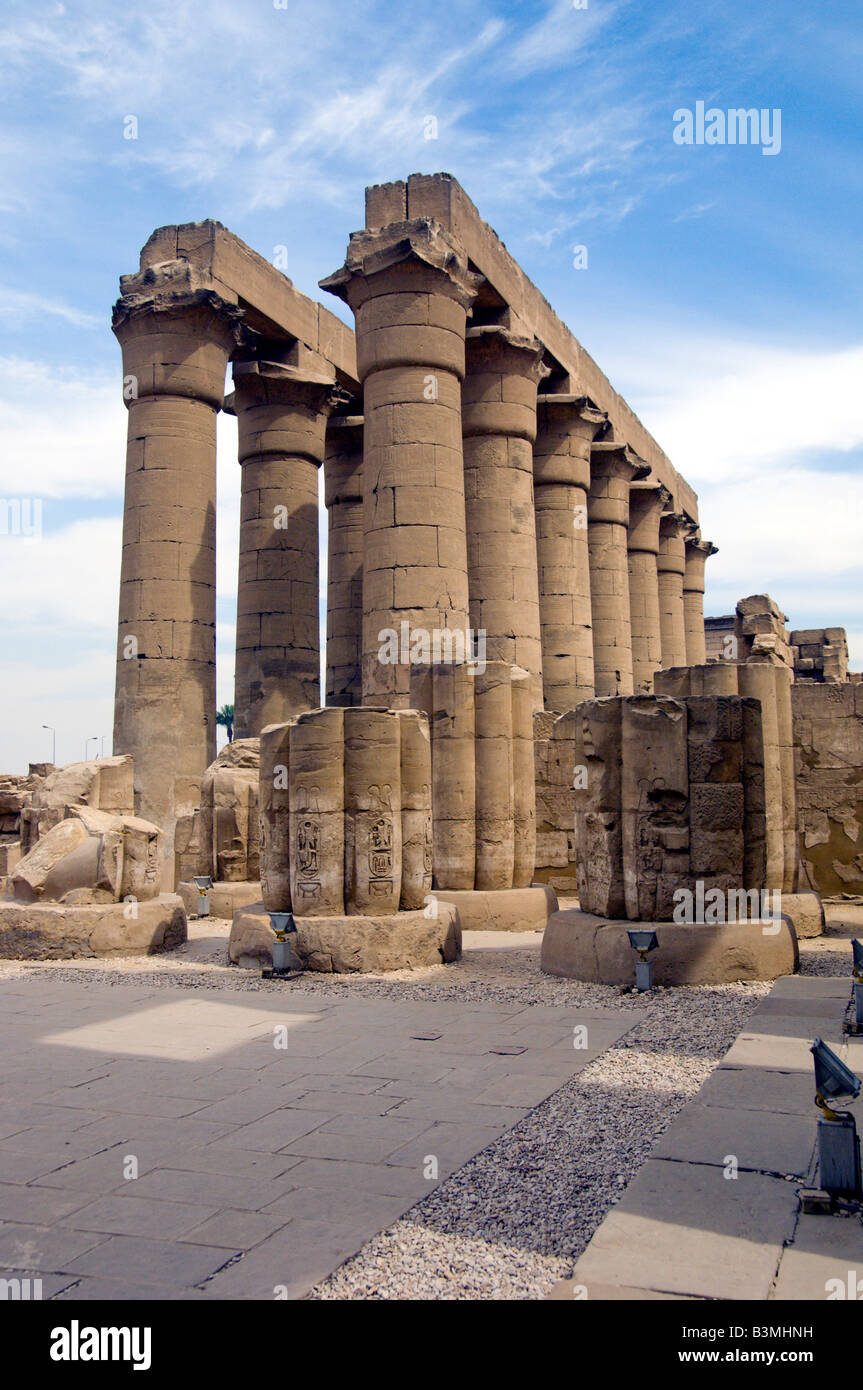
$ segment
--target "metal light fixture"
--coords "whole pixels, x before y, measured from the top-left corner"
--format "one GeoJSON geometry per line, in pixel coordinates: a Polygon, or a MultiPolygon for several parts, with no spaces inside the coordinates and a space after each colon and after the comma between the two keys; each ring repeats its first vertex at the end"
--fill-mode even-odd
{"type": "Polygon", "coordinates": [[[262,978],[268,979],[291,978],[299,972],[300,966],[289,937],[298,933],[292,912],[269,912],[270,921],[276,936],[272,949],[272,968],[262,970],[262,978]]]}
{"type": "Polygon", "coordinates": [[[645,992],[651,990],[653,986],[653,973],[652,964],[648,959],[648,954],[657,949],[659,944],[656,932],[651,929],[638,929],[628,929],[627,933],[631,946],[637,953],[639,958],[636,963],[636,987],[639,992],[645,992]]]}
{"type": "Polygon", "coordinates": [[[810,1049],[813,1055],[816,1087],[815,1104],[822,1113],[817,1122],[818,1136],[820,1183],[821,1189],[830,1195],[860,1197],[863,1193],[860,1153],[854,1117],[849,1112],[833,1110],[827,1102],[843,1097],[857,1098],[861,1089],[861,1081],[820,1038],[815,1038],[810,1049]]]}
{"type": "Polygon", "coordinates": [[[56,729],[43,723],[42,728],[52,733],[52,765],[56,767],[56,729]]]}
{"type": "Polygon", "coordinates": [[[208,917],[210,912],[209,894],[213,886],[213,881],[211,876],[196,876],[194,879],[198,892],[198,917],[208,917]]]}

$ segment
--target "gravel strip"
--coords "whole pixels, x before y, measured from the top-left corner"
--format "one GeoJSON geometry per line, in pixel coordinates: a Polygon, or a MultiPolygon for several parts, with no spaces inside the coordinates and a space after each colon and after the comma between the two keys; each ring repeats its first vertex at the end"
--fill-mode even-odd
{"type": "Polygon", "coordinates": [[[771,986],[760,984],[659,990],[630,1033],[532,1111],[530,1115],[462,1167],[394,1225],[374,1238],[356,1255],[307,1296],[314,1299],[464,1300],[544,1298],[556,1281],[567,1277],[609,1208],[614,1205],[675,1115],[695,1095],[771,986]]]}

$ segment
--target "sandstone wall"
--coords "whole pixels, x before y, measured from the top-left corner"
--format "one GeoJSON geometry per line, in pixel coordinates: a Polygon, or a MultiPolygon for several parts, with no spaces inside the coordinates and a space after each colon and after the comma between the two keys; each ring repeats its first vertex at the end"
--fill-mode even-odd
{"type": "Polygon", "coordinates": [[[844,893],[863,894],[863,685],[856,682],[803,682],[792,685],[792,701],[796,783],[802,883],[826,896],[844,893]]]}

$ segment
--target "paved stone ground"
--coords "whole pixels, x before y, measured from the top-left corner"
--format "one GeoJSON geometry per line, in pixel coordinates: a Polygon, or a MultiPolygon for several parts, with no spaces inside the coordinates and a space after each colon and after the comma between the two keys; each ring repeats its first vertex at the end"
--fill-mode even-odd
{"type": "MultiPolygon", "coordinates": [[[[715,1179],[717,1142],[726,1154],[726,1116],[757,1109],[767,1117],[769,1134],[745,1130],[738,1190],[750,1199],[740,1240],[748,1255],[762,1217],[773,1245],[785,1239],[786,1208],[774,1195],[794,1187],[765,1164],[781,1160],[796,1183],[814,1123],[808,1080],[787,1070],[786,1007],[760,1014],[758,1027],[784,1059],[767,1069],[794,1080],[789,1101],[711,1092],[713,1069],[769,990],[764,985],[657,991],[648,998],[540,975],[537,934],[469,934],[460,964],[386,977],[307,977],[288,987],[224,966],[227,923],[193,923],[189,944],[166,957],[31,964],[0,962],[2,1081],[0,1108],[0,1275],[42,1277],[44,1298],[273,1298],[277,1286],[291,1297],[541,1298],[571,1270],[605,1214],[625,1215],[625,1202],[661,1168],[671,1182],[688,1165],[715,1179]],[[587,1028],[586,1048],[572,1047],[578,1025],[587,1028]],[[138,1177],[126,1177],[129,1156],[137,1160],[138,1177]],[[288,1049],[274,1045],[285,1026],[288,1049]]],[[[823,1288],[835,1235],[806,1217],[783,1261],[779,1297],[823,1288]]],[[[824,1005],[847,991],[848,944],[833,937],[804,946],[805,988],[822,987],[810,1025],[824,1005]]],[[[762,1297],[763,1266],[753,1257],[735,1286],[762,1297]]],[[[722,1220],[709,1182],[695,1205],[722,1220]]],[[[594,1296],[620,1297],[622,1287],[595,1278],[594,1296]]]]}
{"type": "Polygon", "coordinates": [[[620,1037],[638,1017],[637,1012],[598,1008],[500,1006],[476,1002],[352,998],[346,991],[192,991],[171,985],[117,988],[100,978],[54,979],[51,967],[6,972],[0,980],[0,1040],[5,1074],[0,1105],[0,1266],[4,1275],[41,1275],[44,1298],[273,1298],[277,1286],[300,1296],[620,1037]],[[574,1047],[574,1027],[587,1030],[574,1047]]]}
{"type": "MultiPolygon", "coordinates": [[[[552,1297],[795,1300],[836,1298],[836,1282],[856,1298],[863,1282],[863,1217],[852,1211],[830,1217],[800,1214],[799,1188],[817,1185],[816,1130],[811,1040],[819,1035],[857,1074],[863,1076],[863,1039],[845,1038],[841,1028],[850,994],[850,979],[811,974],[778,980],[694,1101],[672,1122],[614,1210],[606,1217],[577,1264],[572,1278],[556,1287],[552,1297]],[[731,1158],[737,1163],[737,1178],[729,1177],[731,1158]]],[[[803,968],[837,947],[836,939],[825,938],[803,950],[803,968]]],[[[863,1099],[838,1105],[855,1114],[859,1132],[863,1127],[863,1099]]]]}

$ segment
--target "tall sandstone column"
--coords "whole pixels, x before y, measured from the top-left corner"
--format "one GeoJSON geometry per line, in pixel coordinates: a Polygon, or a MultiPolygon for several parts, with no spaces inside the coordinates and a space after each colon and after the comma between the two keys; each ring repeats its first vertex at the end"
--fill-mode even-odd
{"type": "Polygon", "coordinates": [[[410,701],[410,662],[381,660],[384,631],[400,631],[402,623],[431,640],[445,628],[466,634],[469,620],[461,402],[461,382],[465,374],[465,317],[479,283],[459,245],[433,219],[423,218],[372,231],[352,234],[345,266],[320,284],[346,300],[355,314],[358,370],[364,389],[365,436],[363,470],[364,514],[363,622],[363,703],[407,708],[410,701]]]}
{"type": "Polygon", "coordinates": [[[650,481],[631,485],[629,499],[628,559],[633,662],[634,694],[653,693],[653,673],[662,666],[661,630],[657,562],[659,539],[660,516],[671,495],[661,484],[650,481]]]}
{"type": "Polygon", "coordinates": [[[466,332],[466,374],[462,389],[465,490],[470,621],[474,634],[484,633],[486,660],[520,666],[530,674],[535,709],[542,709],[542,664],[536,534],[533,495],[533,441],[536,435],[537,384],[543,372],[541,344],[500,327],[477,327],[466,332]]]}
{"type": "Polygon", "coordinates": [[[334,380],[321,361],[297,365],[258,360],[234,364],[234,409],[238,419],[239,453],[242,475],[235,681],[235,732],[238,737],[255,737],[269,724],[279,723],[320,704],[320,650],[318,576],[318,470],[323,462],[325,427],[334,380]]]}
{"type": "Polygon", "coordinates": [[[362,646],[363,497],[362,487],[363,417],[338,415],[330,418],[327,429],[324,467],[325,483],[325,502],[328,512],[326,703],[330,705],[353,706],[362,704],[361,656],[362,646]]]}
{"type": "Polygon", "coordinates": [[[700,665],[706,663],[706,651],[704,619],[705,566],[708,558],[717,552],[717,547],[702,539],[697,531],[685,539],[685,566],[683,582],[683,595],[686,661],[686,665],[700,665]]]}
{"type": "Polygon", "coordinates": [[[649,470],[626,445],[604,441],[591,445],[591,483],[588,498],[588,533],[595,683],[596,696],[633,694],[633,678],[627,535],[629,520],[629,487],[631,482],[646,475],[649,470]]]}
{"type": "Polygon", "coordinates": [[[682,513],[666,513],[661,517],[659,547],[657,561],[659,592],[663,669],[687,665],[686,637],[684,616],[683,583],[685,568],[685,537],[691,524],[682,513]]]}
{"type": "Polygon", "coordinates": [[[216,613],[216,416],[223,403],[227,362],[240,337],[242,312],[202,282],[202,277],[184,262],[170,262],[121,280],[122,296],[114,307],[113,328],[123,350],[124,395],[129,411],[115,699],[114,751],[134,757],[136,812],[161,827],[165,837],[164,885],[173,888],[174,831],[178,815],[192,812],[199,803],[200,777],[216,755],[215,617],[216,613]]]}
{"type": "Polygon", "coordinates": [[[590,486],[590,449],[596,433],[608,418],[585,398],[571,395],[540,395],[537,403],[537,434],[533,463],[544,698],[546,708],[561,713],[594,696],[594,669],[588,536],[588,494],[590,486]]]}

